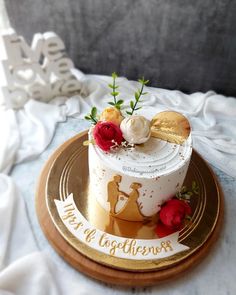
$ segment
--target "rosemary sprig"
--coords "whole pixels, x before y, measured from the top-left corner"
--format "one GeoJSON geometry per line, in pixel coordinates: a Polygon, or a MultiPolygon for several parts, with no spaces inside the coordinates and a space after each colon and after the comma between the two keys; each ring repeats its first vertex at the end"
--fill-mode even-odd
{"type": "Polygon", "coordinates": [[[92,124],[96,125],[98,121],[97,116],[97,109],[96,107],[92,107],[90,114],[89,114],[84,117],[87,121],[88,120],[92,122],[92,124]]]}
{"type": "Polygon", "coordinates": [[[144,87],[147,83],[148,85],[149,80],[145,80],[144,77],[143,78],[138,80],[141,84],[141,88],[136,92],[135,93],[135,101],[130,101],[130,105],[131,111],[127,111],[125,112],[129,115],[133,115],[134,111],[138,111],[137,110],[141,109],[141,107],[137,107],[138,102],[140,102],[140,100],[141,96],[147,94],[147,92],[143,92],[144,87]]]}
{"type": "Polygon", "coordinates": [[[112,92],[110,94],[114,97],[114,101],[113,102],[109,102],[107,103],[118,109],[119,111],[121,107],[121,106],[124,102],[124,101],[120,99],[121,100],[117,100],[117,97],[120,93],[116,90],[120,87],[117,85],[116,84],[116,79],[118,76],[114,71],[112,74],[113,82],[112,84],[108,84],[108,85],[112,90],[112,92]]]}

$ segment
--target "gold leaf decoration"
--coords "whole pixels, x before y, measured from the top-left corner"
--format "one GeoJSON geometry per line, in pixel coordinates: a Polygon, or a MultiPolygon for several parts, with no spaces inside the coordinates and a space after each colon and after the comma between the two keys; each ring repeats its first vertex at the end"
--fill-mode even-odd
{"type": "Polygon", "coordinates": [[[151,136],[167,141],[172,143],[181,144],[185,142],[185,141],[189,136],[191,129],[188,119],[180,113],[172,111],[166,111],[158,113],[154,116],[151,122],[151,136]]]}

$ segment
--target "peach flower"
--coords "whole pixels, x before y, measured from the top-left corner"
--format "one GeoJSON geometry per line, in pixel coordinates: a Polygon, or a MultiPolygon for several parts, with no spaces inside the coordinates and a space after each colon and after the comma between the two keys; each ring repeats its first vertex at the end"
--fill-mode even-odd
{"type": "Polygon", "coordinates": [[[108,107],[104,109],[100,116],[100,121],[102,121],[111,122],[119,126],[121,122],[123,119],[123,117],[120,111],[114,107],[108,107]]]}

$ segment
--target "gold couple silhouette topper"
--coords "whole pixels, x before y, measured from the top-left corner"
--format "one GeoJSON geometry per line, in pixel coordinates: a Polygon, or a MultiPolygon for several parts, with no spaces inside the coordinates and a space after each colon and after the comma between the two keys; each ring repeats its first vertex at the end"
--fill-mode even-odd
{"type": "Polygon", "coordinates": [[[107,187],[108,197],[108,201],[110,204],[110,214],[115,217],[126,220],[131,221],[144,221],[145,217],[142,214],[138,203],[137,200],[139,196],[139,191],[137,190],[143,186],[139,183],[135,183],[135,182],[130,185],[130,187],[132,190],[129,195],[124,192],[119,190],[119,185],[122,179],[123,178],[119,175],[114,175],[112,181],[108,182],[107,187]]]}

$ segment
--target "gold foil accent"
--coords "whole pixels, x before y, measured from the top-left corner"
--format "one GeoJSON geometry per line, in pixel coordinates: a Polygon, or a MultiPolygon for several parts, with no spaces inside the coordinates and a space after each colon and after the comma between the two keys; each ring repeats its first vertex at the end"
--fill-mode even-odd
{"type": "Polygon", "coordinates": [[[114,175],[112,181],[108,182],[107,187],[108,197],[108,201],[110,204],[110,214],[115,217],[129,221],[143,221],[145,218],[140,211],[139,205],[137,201],[139,197],[139,193],[138,189],[142,186],[140,183],[133,183],[129,186],[132,190],[130,194],[129,195],[119,190],[119,184],[122,180],[122,177],[119,175],[114,175]],[[116,206],[120,198],[124,199],[126,198],[127,200],[123,207],[117,212],[116,211],[116,206]]]}
{"type": "Polygon", "coordinates": [[[191,130],[189,122],[186,117],[181,114],[177,112],[171,111],[165,111],[159,113],[155,115],[151,121],[151,136],[167,141],[172,143],[181,144],[188,138],[191,130]]]}
{"type": "Polygon", "coordinates": [[[90,142],[91,144],[95,144],[95,142],[92,138],[91,140],[87,140],[83,142],[84,147],[85,146],[89,146],[90,142]]]}

